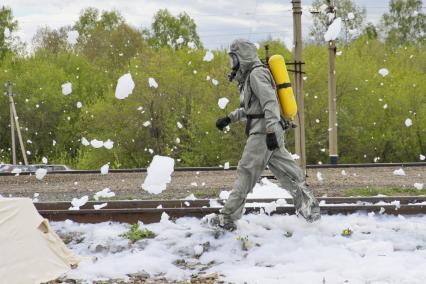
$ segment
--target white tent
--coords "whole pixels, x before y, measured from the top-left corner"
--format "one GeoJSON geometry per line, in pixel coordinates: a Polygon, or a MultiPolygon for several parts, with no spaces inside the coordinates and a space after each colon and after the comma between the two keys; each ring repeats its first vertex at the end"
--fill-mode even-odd
{"type": "Polygon", "coordinates": [[[50,227],[47,220],[40,215],[33,204],[31,199],[25,198],[0,198],[0,282],[12,284],[28,284],[46,282],[55,279],[68,271],[79,263],[80,258],[76,256],[69,250],[58,236],[50,227]]]}

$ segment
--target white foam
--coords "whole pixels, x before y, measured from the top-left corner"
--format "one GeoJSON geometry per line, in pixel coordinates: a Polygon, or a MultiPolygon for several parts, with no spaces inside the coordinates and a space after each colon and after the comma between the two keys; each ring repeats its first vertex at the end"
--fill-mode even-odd
{"type": "Polygon", "coordinates": [[[213,60],[214,59],[214,55],[211,51],[207,51],[204,57],[203,56],[203,61],[209,62],[213,60]]]}
{"type": "Polygon", "coordinates": [[[224,109],[225,109],[225,108],[229,102],[229,99],[225,97],[223,97],[218,100],[218,104],[219,108],[224,109]]]}
{"type": "Polygon", "coordinates": [[[419,190],[422,190],[424,185],[423,183],[416,183],[418,182],[414,183],[414,187],[419,190]]]}
{"type": "Polygon", "coordinates": [[[116,98],[121,100],[126,98],[132,93],[135,86],[135,84],[130,73],[125,73],[127,74],[122,75],[118,80],[115,92],[115,96],[116,98]]]}
{"type": "Polygon", "coordinates": [[[93,205],[93,206],[95,210],[98,210],[107,206],[109,204],[107,203],[103,203],[101,204],[95,205],[97,204],[93,205]]]}
{"type": "Polygon", "coordinates": [[[87,197],[89,196],[85,195],[80,198],[73,198],[71,202],[72,207],[68,208],[71,210],[79,210],[81,206],[83,206],[87,203],[89,198],[87,197]]]}
{"type": "Polygon", "coordinates": [[[386,77],[389,73],[389,70],[386,68],[381,68],[378,72],[382,77],[386,77]]]}
{"type": "Polygon", "coordinates": [[[35,175],[38,180],[42,180],[46,175],[47,173],[47,169],[41,168],[40,168],[36,170],[35,175]]]}
{"type": "Polygon", "coordinates": [[[147,170],[147,175],[142,186],[143,189],[152,194],[158,194],[162,192],[162,191],[166,189],[166,185],[171,181],[171,175],[174,170],[174,159],[167,157],[163,156],[155,155],[149,166],[147,170]]]}
{"type": "Polygon", "coordinates": [[[63,84],[62,85],[62,94],[68,96],[66,95],[70,95],[72,92],[72,83],[68,82],[63,84]]]}
{"type": "Polygon", "coordinates": [[[114,142],[111,140],[109,139],[103,143],[103,147],[110,150],[111,149],[113,148],[114,142]]]}
{"type": "Polygon", "coordinates": [[[104,188],[104,189],[95,193],[94,196],[93,196],[96,201],[100,199],[98,198],[110,198],[115,196],[115,193],[110,190],[110,188],[104,188]]]}
{"type": "Polygon", "coordinates": [[[82,137],[81,141],[84,146],[89,146],[91,143],[84,137],[82,137]]]}
{"type": "Polygon", "coordinates": [[[67,37],[67,42],[71,45],[75,45],[77,42],[79,36],[79,32],[75,30],[70,30],[69,32],[68,30],[67,37]]]}
{"type": "Polygon", "coordinates": [[[154,78],[150,77],[148,80],[149,87],[154,88],[158,88],[158,84],[154,78]]]}
{"type": "Polygon", "coordinates": [[[178,39],[176,41],[177,44],[182,44],[184,41],[184,39],[181,34],[178,39]]]}
{"type": "Polygon", "coordinates": [[[413,126],[412,125],[412,120],[409,118],[408,117],[405,121],[406,128],[407,127],[413,126]]]}
{"type": "Polygon", "coordinates": [[[224,283],[266,283],[270,284],[293,283],[303,284],[322,283],[380,283],[421,284],[426,277],[424,264],[426,241],[426,219],[422,216],[398,216],[357,213],[359,214],[323,216],[321,221],[310,224],[294,215],[278,215],[268,216],[264,214],[245,215],[237,224],[237,231],[230,233],[226,233],[215,239],[211,231],[202,226],[197,218],[181,218],[172,223],[167,215],[163,214],[161,222],[141,226],[154,232],[157,236],[153,239],[145,239],[132,244],[120,235],[129,230],[130,225],[111,222],[96,224],[81,224],[70,221],[50,223],[54,230],[62,234],[76,234],[81,241],[68,243],[68,247],[75,253],[88,258],[66,274],[67,278],[91,282],[104,279],[126,279],[129,274],[140,272],[141,268],[152,276],[160,274],[171,282],[176,281],[187,281],[194,274],[198,274],[205,269],[206,274],[217,272],[224,283]],[[189,263],[197,263],[196,267],[177,266],[173,263],[178,259],[184,259],[189,263]],[[342,229],[349,228],[354,232],[348,237],[341,236],[342,229]],[[246,238],[248,250],[244,251],[239,237],[246,238]],[[202,244],[210,244],[205,250],[202,244]],[[96,248],[102,248],[98,253],[96,248]]]}
{"type": "Polygon", "coordinates": [[[103,165],[100,170],[101,175],[105,175],[108,174],[109,170],[109,163],[108,163],[104,165],[103,165]]]}
{"type": "Polygon", "coordinates": [[[95,139],[94,139],[90,141],[91,146],[94,148],[99,148],[103,147],[104,143],[103,145],[103,141],[95,139]]]}
{"type": "Polygon", "coordinates": [[[326,42],[334,40],[336,40],[339,35],[341,31],[342,21],[340,17],[337,17],[333,22],[328,28],[327,32],[324,34],[324,38],[326,42]]]}
{"type": "Polygon", "coordinates": [[[399,169],[395,170],[394,169],[393,174],[399,176],[404,176],[406,175],[404,170],[401,168],[399,169]]]}

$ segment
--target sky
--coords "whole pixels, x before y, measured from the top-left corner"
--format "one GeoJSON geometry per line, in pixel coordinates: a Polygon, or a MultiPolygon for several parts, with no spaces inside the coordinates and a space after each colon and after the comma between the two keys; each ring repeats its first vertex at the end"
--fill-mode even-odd
{"type": "MultiPolygon", "coordinates": [[[[221,48],[227,48],[232,40],[240,37],[247,38],[253,41],[260,41],[270,36],[282,40],[288,46],[292,46],[293,34],[293,26],[291,6],[291,0],[217,0],[213,1],[199,0],[115,0],[88,0],[84,1],[44,0],[33,1],[27,0],[3,0],[1,5],[11,7],[15,18],[19,23],[20,29],[17,33],[23,40],[31,45],[31,40],[39,27],[48,26],[52,28],[57,28],[67,25],[72,25],[78,18],[82,9],[89,7],[95,7],[101,10],[118,10],[124,17],[129,24],[137,28],[149,27],[157,10],[167,8],[174,16],[184,11],[196,21],[198,33],[205,47],[212,49],[221,48]]],[[[382,14],[388,11],[388,0],[355,0],[356,4],[367,9],[367,22],[378,23],[382,14]]],[[[306,36],[312,23],[312,17],[309,11],[312,0],[302,0],[303,11],[302,18],[302,25],[303,35],[306,36]]]]}

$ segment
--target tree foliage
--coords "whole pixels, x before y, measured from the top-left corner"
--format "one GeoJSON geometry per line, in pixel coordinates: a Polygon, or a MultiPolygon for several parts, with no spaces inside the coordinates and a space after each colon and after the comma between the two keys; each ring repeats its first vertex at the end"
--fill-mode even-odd
{"type": "MultiPolygon", "coordinates": [[[[215,129],[215,121],[240,105],[237,85],[227,83],[227,75],[229,71],[229,57],[226,50],[213,50],[214,58],[210,63],[202,60],[207,51],[199,46],[196,50],[184,44],[176,45],[170,40],[171,46],[152,45],[142,32],[130,26],[115,12],[100,12],[94,9],[87,9],[72,28],[79,29],[80,37],[74,46],[66,43],[66,34],[72,27],[53,30],[47,28],[40,30],[36,37],[37,51],[24,57],[11,51],[5,54],[0,66],[0,82],[13,81],[17,109],[22,130],[31,163],[39,163],[44,156],[52,163],[66,163],[76,168],[95,169],[109,162],[112,168],[147,167],[155,154],[166,155],[175,159],[177,166],[218,166],[228,161],[233,165],[237,164],[246,140],[243,124],[232,124],[226,133],[215,129]],[[135,88],[128,98],[119,100],[114,96],[118,78],[129,71],[135,83],[135,88]],[[82,144],[83,138],[114,141],[114,147],[110,150],[103,148],[96,149],[82,144]],[[72,82],[72,94],[64,96],[61,91],[61,84],[72,82]],[[222,96],[231,100],[224,110],[218,107],[217,102],[222,96]],[[158,88],[151,87],[148,83],[149,77],[156,80],[158,88]],[[79,101],[83,107],[76,107],[79,101]]],[[[418,161],[419,154],[426,154],[426,74],[426,51],[424,44],[395,46],[376,37],[374,32],[366,32],[348,44],[339,43],[336,62],[339,154],[340,161],[349,163],[418,161]],[[384,77],[377,72],[382,68],[387,68],[390,74],[384,77]],[[412,119],[412,126],[405,127],[406,119],[412,119]]],[[[328,162],[327,48],[312,44],[304,47],[305,72],[304,82],[307,163],[328,162]]],[[[1,111],[0,116],[0,162],[9,162],[11,157],[9,111],[1,111]]],[[[281,41],[260,42],[259,57],[264,58],[264,45],[269,44],[271,54],[283,54],[287,62],[292,60],[292,54],[281,41]]],[[[287,147],[293,152],[293,131],[287,132],[287,147]]],[[[4,96],[0,101],[0,109],[8,110],[8,101],[4,96]]]]}
{"type": "Polygon", "coordinates": [[[324,44],[324,33],[327,31],[328,27],[334,18],[334,14],[342,19],[342,36],[340,39],[346,44],[355,39],[359,35],[362,30],[366,15],[366,10],[356,5],[354,1],[350,0],[339,0],[331,1],[334,8],[334,10],[328,9],[327,0],[314,0],[312,4],[313,9],[320,13],[313,15],[313,24],[310,28],[309,34],[313,43],[320,44],[324,44]],[[349,14],[353,14],[353,18],[349,16],[349,14]]]}
{"type": "Polygon", "coordinates": [[[385,34],[385,38],[387,43],[395,45],[400,45],[424,43],[426,36],[426,15],[422,11],[423,4],[421,0],[390,0],[390,9],[389,13],[384,14],[382,18],[382,27],[385,34]]]}
{"type": "Polygon", "coordinates": [[[18,23],[15,19],[14,21],[12,11],[9,7],[2,6],[0,9],[0,60],[4,58],[5,54],[9,51],[11,51],[12,43],[12,32],[16,31],[16,30],[18,26],[18,23]]]}
{"type": "Polygon", "coordinates": [[[145,30],[145,33],[151,46],[156,48],[167,47],[177,48],[184,46],[191,42],[195,44],[198,48],[202,48],[202,44],[196,30],[196,25],[194,20],[185,13],[181,13],[174,17],[167,9],[161,9],[154,16],[154,20],[151,26],[151,30],[145,30]]]}
{"type": "Polygon", "coordinates": [[[63,27],[59,29],[52,29],[48,27],[40,27],[37,31],[32,41],[34,51],[42,50],[47,51],[52,54],[58,54],[62,51],[66,51],[69,47],[67,40],[67,33],[69,30],[69,28],[63,27]]]}
{"type": "Polygon", "coordinates": [[[108,31],[112,31],[116,29],[120,26],[126,22],[119,12],[114,10],[110,11],[104,11],[101,13],[97,8],[90,7],[83,10],[80,15],[79,20],[75,23],[73,27],[79,34],[79,41],[84,44],[91,38],[92,34],[99,30],[108,31]]]}

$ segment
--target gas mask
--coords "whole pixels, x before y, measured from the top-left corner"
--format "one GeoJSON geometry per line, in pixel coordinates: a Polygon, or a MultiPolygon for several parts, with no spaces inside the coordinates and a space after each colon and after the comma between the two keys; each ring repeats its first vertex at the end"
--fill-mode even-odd
{"type": "Polygon", "coordinates": [[[240,66],[240,64],[238,58],[235,53],[229,53],[231,65],[231,72],[232,73],[228,74],[228,78],[229,82],[232,82],[235,77],[240,66]]]}

